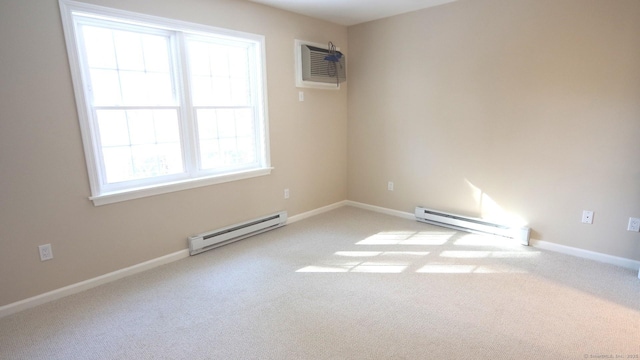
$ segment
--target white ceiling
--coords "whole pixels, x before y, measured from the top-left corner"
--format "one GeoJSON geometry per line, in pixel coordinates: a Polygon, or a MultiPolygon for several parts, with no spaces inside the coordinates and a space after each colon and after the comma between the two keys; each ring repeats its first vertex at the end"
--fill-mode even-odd
{"type": "Polygon", "coordinates": [[[293,12],[339,24],[348,26],[430,7],[452,2],[457,0],[249,0],[254,2],[293,12]]]}

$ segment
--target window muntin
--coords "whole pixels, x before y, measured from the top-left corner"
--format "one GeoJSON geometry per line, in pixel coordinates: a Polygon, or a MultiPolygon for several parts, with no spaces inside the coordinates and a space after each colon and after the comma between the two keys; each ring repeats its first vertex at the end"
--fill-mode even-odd
{"type": "Polygon", "coordinates": [[[137,14],[64,0],[60,0],[86,153],[94,199],[159,186],[170,192],[172,184],[181,183],[178,189],[185,189],[184,182],[200,186],[196,181],[205,179],[207,184],[267,174],[269,170],[263,49],[265,40],[259,36],[137,14]]]}

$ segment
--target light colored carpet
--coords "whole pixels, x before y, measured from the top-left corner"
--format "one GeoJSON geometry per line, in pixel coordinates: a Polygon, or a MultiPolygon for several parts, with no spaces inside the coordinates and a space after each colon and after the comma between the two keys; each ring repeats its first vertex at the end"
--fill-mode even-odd
{"type": "Polygon", "coordinates": [[[345,207],[226,246],[0,319],[0,359],[582,359],[605,355],[626,358],[640,355],[640,282],[631,270],[518,245],[502,239],[463,233],[350,207],[345,207]]]}

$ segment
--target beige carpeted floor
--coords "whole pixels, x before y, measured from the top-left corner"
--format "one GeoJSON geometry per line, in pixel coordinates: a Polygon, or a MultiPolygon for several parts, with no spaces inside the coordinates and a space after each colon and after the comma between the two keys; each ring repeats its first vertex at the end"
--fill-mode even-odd
{"type": "Polygon", "coordinates": [[[638,358],[640,351],[640,283],[634,271],[519,245],[502,239],[463,233],[350,207],[344,207],[285,227],[0,319],[0,359],[580,359],[601,357],[638,358]]]}

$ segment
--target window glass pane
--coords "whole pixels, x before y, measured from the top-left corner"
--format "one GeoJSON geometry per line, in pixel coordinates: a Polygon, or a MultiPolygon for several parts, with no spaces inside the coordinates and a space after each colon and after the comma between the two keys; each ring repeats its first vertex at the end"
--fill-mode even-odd
{"type": "Polygon", "coordinates": [[[218,130],[220,138],[231,138],[236,136],[235,112],[231,109],[220,109],[216,111],[218,122],[218,130]]]}
{"type": "Polygon", "coordinates": [[[253,113],[252,109],[236,109],[235,112],[236,130],[237,136],[242,137],[255,137],[255,129],[254,124],[253,113]]]}
{"type": "Polygon", "coordinates": [[[130,180],[132,179],[132,161],[130,147],[126,146],[127,147],[108,147],[102,149],[103,156],[106,175],[106,183],[115,183],[130,180]]]}
{"type": "Polygon", "coordinates": [[[125,111],[106,111],[102,110],[97,112],[101,144],[103,147],[124,146],[128,146],[130,143],[129,134],[129,130],[125,111]]]}
{"type": "Polygon", "coordinates": [[[237,163],[236,159],[237,157],[237,153],[236,138],[221,138],[220,141],[220,151],[222,158],[222,162],[226,165],[232,165],[237,163]]]}
{"type": "Polygon", "coordinates": [[[239,137],[237,140],[238,158],[238,162],[244,164],[248,164],[256,162],[256,153],[255,142],[253,137],[239,137]]]}
{"type": "Polygon", "coordinates": [[[217,140],[209,140],[205,141],[200,141],[200,154],[201,168],[206,170],[207,169],[214,169],[223,165],[221,161],[219,149],[219,145],[217,140]]]}
{"type": "Polygon", "coordinates": [[[249,62],[247,49],[246,45],[222,44],[192,39],[188,41],[190,58],[189,63],[191,77],[192,95],[194,104],[199,106],[210,105],[220,106],[239,105],[246,105],[250,103],[249,62]]]}
{"type": "Polygon", "coordinates": [[[248,54],[246,48],[233,48],[229,50],[229,63],[230,77],[235,78],[245,79],[249,77],[248,66],[248,54]]]}
{"type": "Polygon", "coordinates": [[[176,142],[174,143],[163,143],[157,145],[158,161],[159,168],[161,169],[161,174],[175,174],[180,173],[184,171],[180,144],[176,142]]]}
{"type": "Polygon", "coordinates": [[[215,77],[229,77],[229,65],[228,50],[226,46],[215,44],[209,44],[209,55],[211,67],[211,75],[215,77]]]}
{"type": "Polygon", "coordinates": [[[180,137],[179,124],[176,110],[170,109],[168,110],[131,110],[127,111],[117,110],[101,110],[97,111],[100,137],[102,146],[118,146],[136,144],[163,143],[180,143],[180,137]]]}
{"type": "Polygon", "coordinates": [[[217,167],[242,166],[246,164],[255,164],[257,160],[256,135],[252,108],[243,109],[201,109],[197,110],[199,140],[200,162],[201,169],[213,169],[217,167]]]}
{"type": "Polygon", "coordinates": [[[173,144],[151,144],[147,145],[135,145],[131,147],[131,153],[133,169],[132,179],[136,179],[152,177],[179,173],[183,171],[182,166],[182,159],[179,145],[173,144]]]}
{"type": "Polygon", "coordinates": [[[133,110],[126,112],[130,136],[131,145],[152,144],[156,142],[155,135],[155,129],[153,119],[153,110],[133,110]]]}
{"type": "Polygon", "coordinates": [[[145,82],[146,78],[144,72],[124,71],[120,71],[120,78],[122,90],[123,103],[129,105],[151,105],[150,101],[148,101],[148,95],[147,90],[149,86],[145,82]]]}
{"type": "Polygon", "coordinates": [[[145,89],[146,95],[145,103],[152,105],[168,105],[174,103],[174,97],[170,73],[164,73],[150,72],[146,74],[145,81],[146,88],[145,89]]]}
{"type": "Polygon", "coordinates": [[[163,174],[159,165],[157,150],[155,145],[136,145],[131,147],[132,158],[133,162],[133,176],[136,178],[144,178],[161,175],[163,174]]]}
{"type": "Polygon", "coordinates": [[[193,101],[195,105],[203,105],[212,104],[214,98],[212,85],[210,77],[206,76],[194,76],[191,78],[192,82],[192,91],[193,101]]]}
{"type": "Polygon", "coordinates": [[[179,122],[176,110],[154,110],[153,114],[155,127],[156,141],[159,143],[173,143],[179,146],[180,140],[179,122]]]}
{"type": "Polygon", "coordinates": [[[145,71],[144,58],[142,48],[142,41],[141,37],[138,33],[126,31],[114,31],[114,39],[116,51],[117,65],[120,70],[145,71]]]}
{"type": "Polygon", "coordinates": [[[207,99],[209,103],[219,105],[231,105],[231,100],[230,81],[228,78],[218,77],[212,77],[212,99],[207,99]]]}
{"type": "Polygon", "coordinates": [[[114,30],[92,26],[83,26],[87,52],[87,59],[91,72],[93,94],[95,104],[100,106],[125,104],[130,105],[165,105],[175,103],[169,53],[169,39],[165,36],[145,34],[141,34],[131,31],[114,30]]]}
{"type": "Polygon", "coordinates": [[[184,172],[177,111],[172,110],[101,110],[97,112],[99,121],[102,150],[107,182],[112,183],[184,172]]]}
{"type": "Polygon", "coordinates": [[[189,43],[189,50],[190,70],[192,76],[207,76],[207,77],[211,75],[210,69],[211,69],[209,61],[209,52],[207,47],[205,43],[193,41],[189,43]]]}
{"type": "Polygon", "coordinates": [[[232,100],[231,100],[234,105],[249,105],[250,103],[249,83],[247,79],[232,79],[231,84],[231,94],[232,100]]]}
{"type": "Polygon", "coordinates": [[[93,100],[94,105],[99,105],[103,106],[110,105],[115,105],[121,103],[120,82],[118,72],[114,70],[101,70],[95,69],[91,71],[91,77],[93,100]]]}
{"type": "Polygon", "coordinates": [[[142,37],[143,45],[143,51],[146,70],[155,72],[168,73],[170,72],[170,60],[168,50],[168,38],[161,36],[157,36],[147,35],[142,37]]]}
{"type": "Polygon", "coordinates": [[[93,68],[104,68],[113,69],[117,68],[116,63],[115,50],[113,45],[112,30],[90,26],[83,26],[82,29],[85,42],[85,48],[89,66],[93,68]]]}
{"type": "Polygon", "coordinates": [[[198,131],[198,136],[200,140],[210,140],[218,138],[218,134],[216,118],[216,111],[212,109],[200,109],[197,111],[198,131]]]}

